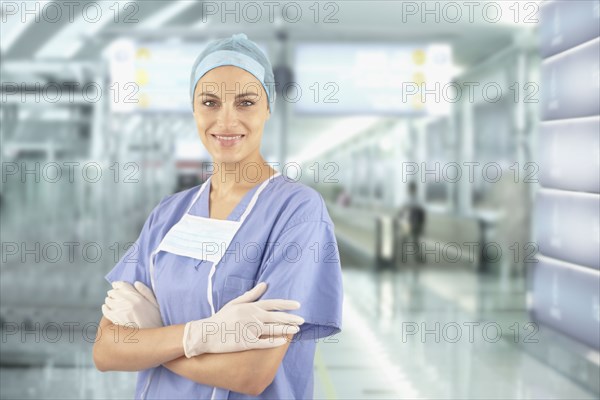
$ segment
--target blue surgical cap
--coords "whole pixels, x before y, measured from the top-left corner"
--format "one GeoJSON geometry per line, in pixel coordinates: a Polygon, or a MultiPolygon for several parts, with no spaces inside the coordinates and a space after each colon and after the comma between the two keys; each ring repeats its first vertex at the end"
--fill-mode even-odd
{"type": "Polygon", "coordinates": [[[245,70],[253,75],[262,85],[267,95],[268,104],[270,112],[273,113],[276,95],[275,90],[274,73],[270,62],[266,56],[254,42],[248,39],[244,33],[235,34],[230,38],[216,40],[208,44],[208,45],[197,58],[192,69],[190,83],[190,96],[193,108],[194,104],[194,94],[195,88],[199,80],[209,71],[217,67],[228,65],[236,66],[245,70]]]}

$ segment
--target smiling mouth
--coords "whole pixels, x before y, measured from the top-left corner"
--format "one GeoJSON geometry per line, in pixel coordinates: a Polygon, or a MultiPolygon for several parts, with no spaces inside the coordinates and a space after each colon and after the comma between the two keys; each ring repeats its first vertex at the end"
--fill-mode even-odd
{"type": "Polygon", "coordinates": [[[210,135],[219,140],[230,141],[240,139],[246,135],[220,135],[212,134],[210,135]]]}
{"type": "Polygon", "coordinates": [[[228,135],[210,134],[210,135],[220,147],[231,147],[236,145],[241,142],[241,141],[246,135],[241,134],[237,135],[228,135]]]}

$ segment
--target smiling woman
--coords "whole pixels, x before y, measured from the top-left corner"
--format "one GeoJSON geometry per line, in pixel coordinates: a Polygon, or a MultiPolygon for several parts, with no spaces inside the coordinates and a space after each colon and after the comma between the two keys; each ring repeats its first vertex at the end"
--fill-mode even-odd
{"type": "Polygon", "coordinates": [[[226,164],[232,164],[230,170],[235,168],[235,163],[245,164],[252,162],[266,166],[267,164],[260,154],[260,148],[264,126],[270,115],[266,92],[262,86],[254,76],[245,70],[234,66],[222,66],[211,70],[198,81],[194,101],[194,115],[200,137],[204,145],[219,167],[227,168],[226,164]]]}
{"type": "Polygon", "coordinates": [[[166,197],[151,213],[135,245],[105,277],[113,286],[102,308],[103,315],[94,349],[94,360],[98,369],[139,371],[135,398],[171,399],[304,398],[313,398],[313,364],[317,339],[338,333],[341,329],[343,291],[339,255],[333,224],[321,196],[314,190],[300,183],[289,181],[266,163],[260,151],[264,126],[273,111],[275,97],[272,66],[261,50],[242,33],[213,42],[198,57],[192,69],[190,95],[198,134],[216,166],[213,174],[203,185],[166,197]],[[115,335],[101,335],[100,329],[117,331],[115,335]],[[136,324],[139,330],[131,332],[128,323],[136,324]]]}

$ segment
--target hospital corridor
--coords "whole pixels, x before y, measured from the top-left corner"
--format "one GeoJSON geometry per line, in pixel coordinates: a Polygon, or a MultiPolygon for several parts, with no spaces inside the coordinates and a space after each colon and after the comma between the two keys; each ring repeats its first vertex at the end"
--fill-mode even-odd
{"type": "Polygon", "coordinates": [[[0,11],[0,399],[294,399],[599,399],[600,393],[600,0],[490,1],[139,1],[1,1],[0,11]],[[264,336],[206,336],[206,322],[238,327],[246,321],[265,327],[278,322],[293,330],[285,346],[268,344],[264,336]]]}

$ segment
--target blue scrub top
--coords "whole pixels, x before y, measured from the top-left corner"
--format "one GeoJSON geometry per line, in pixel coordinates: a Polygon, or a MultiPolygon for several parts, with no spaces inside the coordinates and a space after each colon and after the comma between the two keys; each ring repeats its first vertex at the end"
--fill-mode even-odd
{"type": "MultiPolygon", "coordinates": [[[[301,302],[301,309],[288,312],[302,316],[305,321],[291,343],[271,385],[259,397],[253,397],[217,387],[215,399],[304,399],[313,397],[313,364],[317,340],[341,332],[343,290],[339,254],[332,223],[321,195],[311,188],[280,175],[272,179],[260,195],[254,207],[240,228],[214,274],[212,295],[215,313],[228,302],[263,281],[269,285],[261,299],[291,299],[301,302]]],[[[164,325],[174,325],[209,317],[211,313],[207,299],[208,275],[212,263],[160,251],[155,258],[155,291],[164,325]]],[[[149,258],[171,227],[181,219],[200,186],[165,197],[149,216],[135,244],[106,276],[107,281],[141,281],[150,288],[149,258]]],[[[136,400],[146,392],[146,398],[211,399],[213,387],[196,383],[161,366],[139,372],[136,390],[136,400]]],[[[189,210],[190,214],[209,218],[208,205],[210,192],[207,188],[189,210]]],[[[238,222],[259,186],[259,183],[246,194],[227,219],[238,222]]]]}

